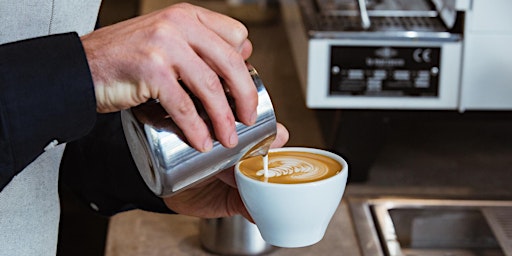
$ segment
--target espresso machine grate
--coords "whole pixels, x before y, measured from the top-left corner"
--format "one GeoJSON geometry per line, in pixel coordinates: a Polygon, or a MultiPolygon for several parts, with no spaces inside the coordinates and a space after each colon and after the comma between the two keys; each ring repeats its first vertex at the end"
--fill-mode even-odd
{"type": "Polygon", "coordinates": [[[411,36],[410,32],[414,32],[416,37],[430,38],[453,37],[448,31],[449,30],[432,3],[427,0],[320,0],[297,0],[299,5],[304,24],[308,32],[309,36],[319,38],[371,38],[394,39],[406,38],[411,36]]]}
{"type": "Polygon", "coordinates": [[[512,208],[503,208],[489,207],[482,210],[484,214],[498,241],[499,241],[503,248],[505,255],[510,256],[512,255],[512,218],[511,220],[512,212],[512,208]]]}
{"type": "MultiPolygon", "coordinates": [[[[407,31],[430,32],[442,32],[446,30],[443,24],[439,19],[431,17],[407,17],[392,16],[388,17],[370,17],[371,27],[365,31],[407,31]]],[[[311,29],[319,31],[361,31],[362,29],[360,18],[356,16],[331,15],[319,14],[311,25],[311,29]]]]}

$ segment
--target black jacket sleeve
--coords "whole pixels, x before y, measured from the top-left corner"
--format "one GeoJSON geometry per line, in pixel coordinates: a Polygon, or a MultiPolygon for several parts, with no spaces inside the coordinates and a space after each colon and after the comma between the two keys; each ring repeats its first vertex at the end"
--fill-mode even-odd
{"type": "Polygon", "coordinates": [[[17,174],[42,153],[50,142],[68,143],[61,164],[62,180],[86,202],[95,203],[103,214],[110,215],[127,209],[138,208],[159,212],[170,212],[163,203],[162,199],[156,196],[146,187],[133,162],[121,128],[119,113],[102,115],[97,119],[95,95],[93,83],[88,64],[79,36],[75,33],[68,33],[37,38],[0,45],[0,192],[12,179],[17,174]]]}
{"type": "Polygon", "coordinates": [[[75,33],[68,33],[37,38],[0,45],[0,192],[15,175],[41,154],[49,143],[56,140],[60,143],[71,141],[87,134],[92,128],[96,118],[96,105],[92,79],[83,48],[79,36],[75,33]]]}
{"type": "Polygon", "coordinates": [[[60,179],[61,185],[65,186],[72,191],[85,203],[101,214],[109,216],[125,210],[138,209],[163,213],[173,213],[165,205],[162,199],[156,196],[145,184],[131,156],[122,128],[120,114],[118,113],[99,114],[96,124],[91,133],[80,139],[67,144],[61,164],[60,173],[60,179]]]}

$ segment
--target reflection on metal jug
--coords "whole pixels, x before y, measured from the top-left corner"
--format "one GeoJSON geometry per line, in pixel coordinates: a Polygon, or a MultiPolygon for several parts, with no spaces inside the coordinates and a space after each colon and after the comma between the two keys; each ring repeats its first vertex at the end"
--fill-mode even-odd
{"type": "MultiPolygon", "coordinates": [[[[163,197],[170,196],[204,180],[233,165],[240,160],[246,157],[266,154],[277,132],[276,119],[270,98],[257,72],[252,66],[248,65],[249,71],[258,92],[258,103],[257,112],[258,116],[255,124],[251,126],[246,126],[240,122],[236,122],[236,130],[239,137],[239,144],[233,148],[225,148],[215,139],[212,150],[206,153],[202,153],[189,146],[182,132],[168,115],[156,99],[133,108],[121,111],[121,115],[124,132],[133,158],[141,175],[148,186],[156,195],[163,197]]],[[[212,131],[211,124],[207,115],[199,100],[194,95],[190,94],[200,115],[212,131]]],[[[233,100],[227,91],[226,95],[231,104],[233,100]]]]}
{"type": "Polygon", "coordinates": [[[221,255],[260,255],[268,253],[278,248],[265,242],[262,237],[256,225],[250,222],[240,215],[236,215],[236,216],[224,218],[206,219],[202,219],[199,226],[200,234],[200,239],[202,247],[207,251],[221,255]]]}

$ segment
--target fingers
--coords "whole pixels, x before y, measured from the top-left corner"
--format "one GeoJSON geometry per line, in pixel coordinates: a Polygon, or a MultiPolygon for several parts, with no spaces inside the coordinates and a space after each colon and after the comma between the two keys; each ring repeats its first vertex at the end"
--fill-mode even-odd
{"type": "Polygon", "coordinates": [[[175,123],[180,127],[187,127],[182,130],[184,134],[191,146],[199,151],[203,152],[207,152],[213,148],[213,142],[206,125],[202,119],[200,118],[195,109],[193,104],[188,96],[189,95],[184,94],[182,98],[179,98],[178,94],[175,94],[176,97],[171,97],[178,100],[173,101],[173,99],[169,100],[174,102],[171,107],[164,107],[175,123]]]}
{"type": "MultiPolygon", "coordinates": [[[[219,75],[224,80],[226,86],[235,102],[237,118],[246,125],[253,125],[257,117],[256,109],[258,101],[257,92],[244,60],[249,57],[252,51],[252,46],[247,37],[247,29],[239,22],[226,16],[201,8],[195,7],[193,11],[197,17],[196,23],[192,20],[183,23],[187,24],[181,32],[189,47],[182,49],[183,56],[173,56],[174,59],[182,60],[179,65],[173,66],[185,84],[201,102],[211,121],[216,138],[223,146],[231,148],[237,145],[238,139],[235,129],[235,118],[226,98],[223,86],[220,82],[219,75]]],[[[171,115],[182,129],[192,145],[197,145],[203,137],[199,138],[182,123],[178,120],[187,121],[188,117],[177,118],[172,115],[181,113],[174,111],[171,115]]],[[[186,9],[192,7],[185,4],[177,6],[186,9]]],[[[181,16],[177,15],[167,18],[171,20],[181,16]]],[[[173,104],[165,102],[171,108],[173,104]]],[[[171,43],[169,47],[174,47],[171,43]]]]}
{"type": "MultiPolygon", "coordinates": [[[[163,50],[152,52],[147,55],[152,55],[149,61],[143,62],[140,74],[146,74],[147,84],[151,85],[149,90],[151,97],[159,99],[160,103],[165,110],[184,134],[191,146],[202,152],[208,152],[213,146],[212,139],[207,126],[199,115],[191,98],[178,81],[181,70],[196,70],[199,74],[206,75],[210,73],[213,77],[215,75],[200,59],[190,48],[182,38],[177,37],[172,40],[174,47],[173,54],[173,58],[177,58],[183,61],[179,68],[169,69],[167,66],[166,56],[162,54],[163,50]]],[[[219,108],[229,109],[227,103],[219,108]]],[[[224,92],[219,88],[216,96],[224,92]]],[[[200,80],[203,77],[198,76],[200,80]]]]}
{"type": "Polygon", "coordinates": [[[200,15],[198,15],[198,19],[208,28],[216,33],[241,54],[245,60],[248,59],[252,52],[252,46],[251,42],[247,39],[248,35],[248,31],[246,27],[241,23],[233,18],[227,17],[221,14],[205,9],[204,8],[200,15]]]}
{"type": "Polygon", "coordinates": [[[254,223],[254,221],[246,208],[236,187],[236,183],[234,178],[233,169],[234,168],[230,168],[220,173],[215,176],[231,187],[230,192],[226,199],[228,210],[226,211],[233,214],[237,214],[241,215],[249,221],[254,223]]]}
{"type": "Polygon", "coordinates": [[[234,48],[246,59],[251,55],[252,51],[252,46],[249,40],[247,39],[248,35],[248,30],[243,24],[236,20],[230,17],[227,17],[223,15],[206,9],[202,9],[198,18],[204,25],[225,40],[229,44],[234,48]]]}
{"type": "Polygon", "coordinates": [[[239,51],[243,58],[246,60],[249,58],[252,53],[253,47],[252,48],[252,44],[247,38],[239,49],[239,51]]]}
{"type": "Polygon", "coordinates": [[[253,124],[257,118],[256,109],[258,100],[256,89],[246,67],[245,61],[250,55],[252,51],[252,46],[247,38],[248,32],[245,26],[239,22],[233,19],[223,15],[203,9],[199,9],[198,14],[199,21],[203,24],[206,29],[201,33],[193,33],[190,37],[191,42],[200,56],[209,64],[212,69],[224,79],[235,101],[238,119],[247,125],[253,124]],[[211,39],[205,43],[205,37],[211,39]]]}
{"type": "Polygon", "coordinates": [[[197,112],[189,96],[177,81],[181,79],[195,96],[200,100],[212,122],[216,139],[226,147],[234,147],[238,141],[235,131],[235,117],[226,98],[223,86],[227,87],[235,101],[236,117],[246,125],[251,125],[256,121],[257,92],[246,66],[245,61],[252,53],[252,46],[247,37],[247,29],[238,21],[223,15],[184,3],[180,3],[159,11],[102,28],[82,38],[94,83],[98,112],[112,112],[136,106],[151,98],[159,99],[162,105],[182,131],[192,146],[201,151],[208,151],[212,146],[212,138],[207,127],[197,112]],[[220,77],[225,81],[225,85],[221,84],[220,77]]]}
{"type": "MultiPolygon", "coordinates": [[[[230,148],[236,146],[238,142],[238,138],[235,127],[235,118],[226,98],[225,92],[216,73],[211,70],[198,56],[185,63],[179,68],[180,76],[184,83],[201,102],[212,123],[216,138],[223,146],[230,148]]],[[[207,138],[211,141],[211,137],[205,137],[202,133],[197,134],[195,130],[189,128],[185,122],[181,123],[178,118],[172,115],[176,123],[181,127],[189,141],[193,141],[206,143],[207,138]]],[[[192,114],[184,112],[179,112],[174,114],[180,115],[185,120],[198,117],[197,113],[192,114]]],[[[173,102],[169,102],[172,109],[173,102]]],[[[183,96],[189,98],[189,95],[183,96]]]]}
{"type": "MultiPolygon", "coordinates": [[[[221,38],[211,35],[208,45],[204,43],[204,39],[198,36],[194,36],[192,43],[196,52],[202,59],[218,76],[222,77],[226,85],[235,101],[237,118],[243,123],[247,125],[252,125],[256,121],[257,115],[256,109],[258,102],[257,91],[253,81],[249,73],[244,57],[241,53],[230,45],[225,43],[221,38]]],[[[250,47],[247,42],[241,45],[243,53],[247,55],[250,47]]],[[[201,34],[206,35],[207,31],[201,34]]],[[[200,93],[197,91],[192,91],[195,93],[200,93]]],[[[220,121],[212,119],[212,121],[220,121]]]]}
{"type": "Polygon", "coordinates": [[[273,148],[283,147],[288,141],[289,137],[289,133],[285,126],[280,123],[277,123],[277,131],[275,140],[272,143],[270,147],[273,148]]]}
{"type": "Polygon", "coordinates": [[[241,215],[245,218],[252,223],[255,223],[252,217],[243,203],[243,202],[239,194],[237,192],[239,200],[238,198],[237,202],[236,200],[236,205],[238,205],[237,210],[238,214],[241,215]]]}
{"type": "Polygon", "coordinates": [[[217,178],[221,180],[225,183],[234,188],[236,188],[237,187],[235,178],[234,173],[234,167],[231,167],[217,174],[216,175],[217,178]]]}
{"type": "Polygon", "coordinates": [[[236,48],[242,44],[246,40],[248,36],[248,30],[243,24],[236,20],[232,18],[216,12],[211,11],[207,9],[202,8],[198,8],[197,16],[200,22],[206,27],[211,30],[222,38],[231,45],[236,48]]]}

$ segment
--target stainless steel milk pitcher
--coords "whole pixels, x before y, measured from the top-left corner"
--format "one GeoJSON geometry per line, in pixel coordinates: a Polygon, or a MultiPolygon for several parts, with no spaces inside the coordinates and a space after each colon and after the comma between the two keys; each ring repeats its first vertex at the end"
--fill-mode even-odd
{"type": "MultiPolygon", "coordinates": [[[[204,180],[233,165],[240,160],[247,157],[266,154],[276,134],[276,120],[273,107],[269,96],[257,72],[252,66],[248,65],[249,71],[258,92],[258,103],[257,112],[258,116],[255,124],[251,126],[246,126],[240,122],[236,122],[236,128],[239,138],[239,144],[233,148],[225,148],[215,139],[212,150],[206,153],[201,153],[190,146],[187,142],[181,131],[167,114],[157,100],[150,101],[133,108],[121,111],[122,125],[132,156],[141,175],[148,186],[156,195],[163,197],[170,196],[204,180]]],[[[198,99],[191,95],[198,111],[212,132],[211,124],[198,99]]],[[[231,97],[227,93],[228,100],[231,97]]]]}

